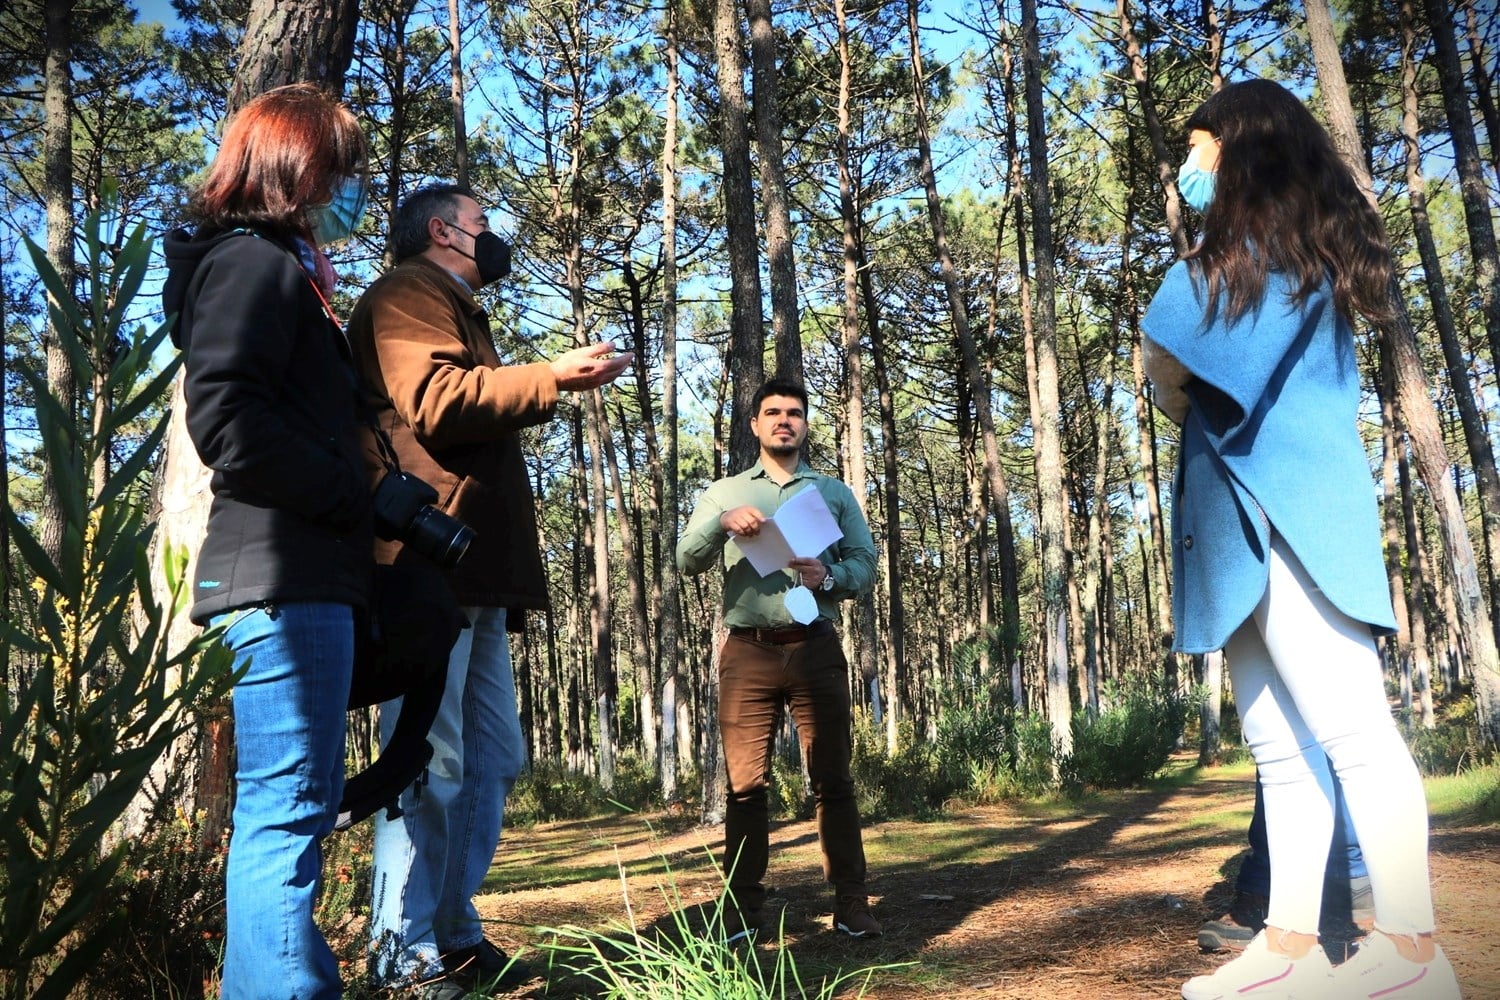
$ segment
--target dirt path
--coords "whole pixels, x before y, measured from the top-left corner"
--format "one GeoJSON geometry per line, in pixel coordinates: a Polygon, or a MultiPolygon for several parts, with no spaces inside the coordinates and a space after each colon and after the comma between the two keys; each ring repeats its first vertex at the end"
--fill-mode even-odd
{"type": "MultiPolygon", "coordinates": [[[[950,997],[1031,998],[1176,997],[1185,978],[1210,970],[1223,959],[1200,954],[1194,941],[1199,922],[1223,909],[1233,891],[1226,877],[1242,847],[1253,793],[1250,771],[1246,768],[1216,773],[1186,785],[1113,793],[1082,803],[1005,805],[971,808],[932,824],[900,821],[872,824],[865,830],[873,903],[887,930],[881,940],[857,941],[828,932],[831,898],[821,880],[815,828],[811,822],[786,823],[773,830],[772,903],[781,909],[785,938],[805,981],[834,971],[891,963],[914,963],[878,976],[865,995],[885,1000],[950,997]]],[[[513,949],[540,940],[536,927],[572,924],[597,928],[625,918],[622,867],[638,926],[663,918],[669,897],[688,905],[712,902],[721,886],[706,852],[719,844],[722,828],[672,829],[670,817],[629,817],[541,826],[509,833],[480,910],[495,922],[491,935],[513,949]]],[[[1437,826],[1432,836],[1432,866],[1441,936],[1469,1000],[1500,1000],[1500,826],[1437,826]]],[[[521,996],[580,996],[580,986],[560,982],[521,996]]]]}

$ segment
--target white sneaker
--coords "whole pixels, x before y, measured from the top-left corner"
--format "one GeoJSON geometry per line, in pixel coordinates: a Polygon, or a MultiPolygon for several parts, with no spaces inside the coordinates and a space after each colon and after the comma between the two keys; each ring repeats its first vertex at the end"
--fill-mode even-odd
{"type": "Polygon", "coordinates": [[[1191,979],[1182,988],[1183,1000],[1294,1000],[1325,1000],[1330,994],[1332,968],[1321,946],[1315,944],[1304,958],[1295,959],[1270,951],[1265,932],[1261,931],[1254,937],[1241,955],[1223,965],[1212,974],[1191,979]]]}
{"type": "Polygon", "coordinates": [[[1407,960],[1401,956],[1390,937],[1376,930],[1361,940],[1355,956],[1334,969],[1335,997],[1350,1000],[1458,1000],[1460,992],[1454,969],[1439,946],[1431,962],[1421,963],[1407,960]]]}

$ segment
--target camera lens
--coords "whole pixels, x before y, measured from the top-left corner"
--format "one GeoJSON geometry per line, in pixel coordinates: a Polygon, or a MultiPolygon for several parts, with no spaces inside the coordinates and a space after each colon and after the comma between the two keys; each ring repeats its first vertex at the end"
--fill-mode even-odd
{"type": "Polygon", "coordinates": [[[411,520],[406,533],[405,542],[443,568],[451,568],[458,563],[467,550],[475,535],[473,529],[456,519],[445,514],[432,505],[425,505],[418,510],[411,520]]]}

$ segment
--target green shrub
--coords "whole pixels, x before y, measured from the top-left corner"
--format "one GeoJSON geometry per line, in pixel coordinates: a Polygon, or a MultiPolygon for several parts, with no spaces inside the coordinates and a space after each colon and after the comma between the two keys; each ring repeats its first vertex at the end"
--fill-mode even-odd
{"type": "Polygon", "coordinates": [[[1476,703],[1471,695],[1447,701],[1437,711],[1436,725],[1432,729],[1423,728],[1410,710],[1403,710],[1401,714],[1406,740],[1420,771],[1428,776],[1451,775],[1465,769],[1481,765],[1494,758],[1484,746],[1479,729],[1476,703]]]}
{"type": "Polygon", "coordinates": [[[1192,707],[1189,701],[1164,691],[1160,685],[1144,680],[1121,684],[1110,681],[1101,693],[1101,709],[1096,717],[1084,710],[1075,711],[1071,723],[1073,749],[1059,764],[1064,786],[1080,788],[1117,788],[1138,785],[1155,775],[1167,763],[1192,707]]]}
{"type": "Polygon", "coordinates": [[[910,720],[903,719],[898,723],[897,746],[894,753],[887,753],[884,725],[876,728],[868,712],[856,712],[854,723],[853,756],[851,766],[860,813],[864,818],[891,818],[901,816],[929,817],[939,809],[944,798],[935,753],[931,744],[917,739],[910,720]]]}
{"type": "Polygon", "coordinates": [[[616,764],[614,787],[608,794],[608,799],[617,805],[631,811],[647,811],[661,808],[664,804],[659,773],[653,761],[646,759],[633,751],[619,755],[616,764]]]}
{"type": "Polygon", "coordinates": [[[106,837],[130,807],[159,757],[196,722],[197,708],[221,699],[232,684],[229,657],[210,630],[176,653],[166,638],[183,602],[182,559],[167,559],[171,597],[164,608],[155,598],[147,554],[150,535],[138,482],[165,434],[165,420],[141,441],[126,441],[132,424],[165,396],[177,361],[153,373],[153,356],[166,337],[165,325],[125,337],[125,316],[150,264],[151,242],[143,225],[123,235],[112,264],[106,263],[104,210],[90,214],[81,227],[87,257],[80,269],[88,284],[83,309],[39,248],[27,241],[32,263],[48,291],[57,347],[68,354],[81,387],[77,413],[49,394],[46,375],[33,358],[19,358],[19,373],[33,391],[38,433],[61,507],[58,551],[44,549],[39,524],[5,504],[3,513],[26,583],[0,623],[0,647],[12,684],[0,705],[0,997],[42,1000],[72,995],[109,947],[124,935],[129,917],[120,883],[129,885],[132,843],[123,839],[107,847],[106,837]],[[97,491],[91,478],[96,465],[111,454],[118,460],[97,491]],[[106,360],[90,347],[127,343],[124,353],[106,360]]]}
{"type": "MultiPolygon", "coordinates": [[[[180,814],[172,821],[145,833],[131,845],[129,862],[114,883],[115,903],[121,918],[103,953],[85,977],[84,995],[99,1000],[129,1000],[165,994],[179,1000],[204,997],[204,985],[216,978],[224,937],[224,872],[227,855],[227,833],[219,843],[207,848],[201,824],[180,814]]],[[[98,919],[112,922],[114,913],[101,912],[98,919]]]]}
{"type": "Polygon", "coordinates": [[[511,822],[522,824],[586,818],[601,813],[605,807],[604,795],[596,779],[570,769],[560,761],[534,762],[520,777],[506,800],[507,817],[511,822]]]}
{"type": "Polygon", "coordinates": [[[767,790],[769,815],[776,819],[788,820],[807,819],[813,815],[815,807],[813,798],[806,784],[800,756],[793,753],[773,753],[771,779],[767,790]]]}
{"type": "Polygon", "coordinates": [[[1044,716],[1024,713],[1018,717],[1012,705],[1003,703],[982,707],[948,707],[939,719],[935,744],[943,798],[958,796],[981,802],[1042,795],[1053,787],[1055,754],[1050,725],[1044,716]]]}

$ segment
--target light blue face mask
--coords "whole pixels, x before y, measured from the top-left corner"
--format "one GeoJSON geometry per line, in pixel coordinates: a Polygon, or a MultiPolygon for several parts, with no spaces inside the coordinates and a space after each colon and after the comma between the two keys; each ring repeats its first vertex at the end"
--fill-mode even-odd
{"type": "Polygon", "coordinates": [[[1215,194],[1216,180],[1216,173],[1201,169],[1197,163],[1197,151],[1199,147],[1195,147],[1178,172],[1177,186],[1185,201],[1199,214],[1205,213],[1215,194]]]}
{"type": "Polygon", "coordinates": [[[319,246],[348,239],[359,225],[364,215],[367,202],[366,185],[363,178],[356,176],[348,176],[340,178],[334,189],[330,204],[310,208],[308,216],[314,239],[319,246]]]}

